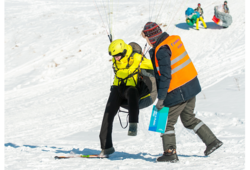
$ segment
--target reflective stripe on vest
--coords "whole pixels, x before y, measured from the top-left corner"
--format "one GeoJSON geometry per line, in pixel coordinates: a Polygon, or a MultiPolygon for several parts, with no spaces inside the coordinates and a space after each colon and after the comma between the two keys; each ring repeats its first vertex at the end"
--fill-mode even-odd
{"type": "Polygon", "coordinates": [[[156,47],[155,52],[155,66],[160,77],[161,75],[158,60],[157,61],[156,55],[161,46],[167,45],[170,48],[171,52],[171,58],[170,56],[171,64],[171,79],[168,91],[169,92],[185,84],[193,79],[198,75],[196,70],[183,44],[180,37],[178,36],[170,36],[166,39],[156,47]]]}
{"type": "MultiPolygon", "coordinates": [[[[171,71],[171,75],[180,70],[186,66],[190,63],[193,62],[189,59],[182,64],[172,70],[171,71]]],[[[172,65],[172,64],[171,63],[171,65],[172,65]]]]}
{"type": "MultiPolygon", "coordinates": [[[[159,66],[156,67],[156,68],[159,75],[161,76],[159,68],[159,66]]],[[[157,62],[157,64],[158,64],[158,63],[157,62]]]]}

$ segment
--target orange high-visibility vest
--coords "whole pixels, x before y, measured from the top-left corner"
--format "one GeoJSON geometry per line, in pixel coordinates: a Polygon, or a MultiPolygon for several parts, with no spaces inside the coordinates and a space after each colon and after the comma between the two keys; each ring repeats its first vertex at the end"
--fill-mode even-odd
{"type": "Polygon", "coordinates": [[[171,36],[170,36],[158,45],[155,50],[155,63],[158,74],[161,76],[158,61],[156,57],[157,52],[160,48],[162,46],[166,45],[170,48],[171,52],[171,59],[170,57],[171,63],[171,77],[170,85],[168,91],[169,92],[185,84],[195,78],[198,74],[183,44],[180,37],[175,35],[171,36]]]}

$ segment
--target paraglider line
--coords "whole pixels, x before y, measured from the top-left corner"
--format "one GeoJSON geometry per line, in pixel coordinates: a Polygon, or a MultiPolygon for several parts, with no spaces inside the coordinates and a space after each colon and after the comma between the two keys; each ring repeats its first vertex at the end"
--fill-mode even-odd
{"type": "Polygon", "coordinates": [[[106,27],[102,18],[99,10],[95,0],[93,0],[95,3],[96,8],[98,11],[100,17],[104,26],[110,41],[111,42],[112,42],[112,38],[111,40],[110,37],[111,33],[109,36],[109,34],[106,27]]]}
{"type": "MultiPolygon", "coordinates": [[[[174,16],[171,21],[166,30],[167,31],[173,20],[177,14],[180,10],[180,9],[179,7],[179,11],[178,9],[176,13],[174,16]]],[[[182,4],[179,6],[181,7],[183,4],[185,0],[183,0],[182,4]]]]}
{"type": "Polygon", "coordinates": [[[102,0],[103,5],[106,16],[106,20],[108,24],[109,28],[109,33],[110,31],[110,22],[107,16],[106,8],[104,4],[104,1],[102,0]]]}
{"type": "MultiPolygon", "coordinates": [[[[177,19],[179,19],[181,14],[182,13],[180,13],[177,19]]],[[[173,27],[175,28],[171,31],[173,32],[174,31],[176,27],[173,27]]],[[[184,3],[186,4],[188,1],[188,0],[184,3]]]]}
{"type": "Polygon", "coordinates": [[[162,7],[164,3],[164,0],[162,1],[162,5],[161,6],[158,14],[155,21],[157,24],[157,19],[161,11],[162,7]]]}
{"type": "MultiPolygon", "coordinates": [[[[163,9],[167,6],[168,6],[168,5],[170,1],[171,0],[167,0],[166,6],[162,5],[165,7],[163,9]]],[[[163,13],[162,11],[160,14],[160,19],[163,13]]],[[[158,15],[155,22],[157,23],[157,21],[158,15]]],[[[165,3],[165,2],[164,1],[164,3],[165,3]]],[[[163,10],[163,11],[164,11],[165,10],[163,10]]]]}
{"type": "Polygon", "coordinates": [[[154,1],[154,3],[151,15],[150,16],[150,21],[152,18],[153,12],[154,12],[155,0],[154,1]]]}

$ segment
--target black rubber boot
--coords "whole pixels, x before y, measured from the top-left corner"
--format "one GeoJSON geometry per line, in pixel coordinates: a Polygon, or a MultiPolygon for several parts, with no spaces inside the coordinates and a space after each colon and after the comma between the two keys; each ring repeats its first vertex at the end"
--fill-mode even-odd
{"type": "Polygon", "coordinates": [[[173,149],[176,149],[176,139],[174,131],[170,134],[165,134],[160,137],[162,137],[163,151],[165,151],[169,149],[171,147],[173,147],[173,149]]]}
{"type": "Polygon", "coordinates": [[[210,154],[218,148],[223,144],[222,142],[218,140],[211,130],[204,124],[197,130],[196,134],[197,132],[197,134],[205,144],[207,147],[205,151],[204,152],[205,156],[209,155],[210,154]]]}
{"type": "Polygon", "coordinates": [[[216,137],[210,129],[204,124],[197,130],[196,134],[200,137],[200,138],[206,145],[207,146],[213,142],[216,138],[216,137]]]}
{"type": "Polygon", "coordinates": [[[209,144],[204,152],[205,156],[207,156],[213,152],[221,146],[223,145],[223,142],[219,141],[221,140],[216,139],[210,144],[209,144]]]}
{"type": "Polygon", "coordinates": [[[137,134],[137,123],[129,123],[128,137],[129,136],[136,136],[137,134]]]}
{"type": "Polygon", "coordinates": [[[178,157],[176,153],[176,149],[173,149],[173,147],[170,147],[168,150],[163,153],[163,155],[157,158],[157,162],[166,162],[177,163],[175,162],[179,161],[178,157]]]}
{"type": "Polygon", "coordinates": [[[115,152],[115,149],[113,147],[106,149],[102,149],[101,154],[100,152],[99,156],[104,157],[109,157],[109,155],[115,152]]]}

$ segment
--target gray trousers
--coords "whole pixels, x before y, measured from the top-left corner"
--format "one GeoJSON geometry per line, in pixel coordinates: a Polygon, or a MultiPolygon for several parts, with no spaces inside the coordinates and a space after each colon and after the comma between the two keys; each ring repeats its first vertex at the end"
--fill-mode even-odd
{"type": "Polygon", "coordinates": [[[190,99],[183,103],[170,107],[169,110],[168,120],[166,128],[165,133],[161,135],[163,142],[163,148],[165,152],[171,145],[175,150],[176,148],[176,142],[174,128],[175,130],[174,125],[175,125],[177,121],[179,116],[185,128],[191,129],[195,129],[195,128],[201,121],[201,120],[195,117],[194,111],[196,98],[194,97],[190,99]]]}

